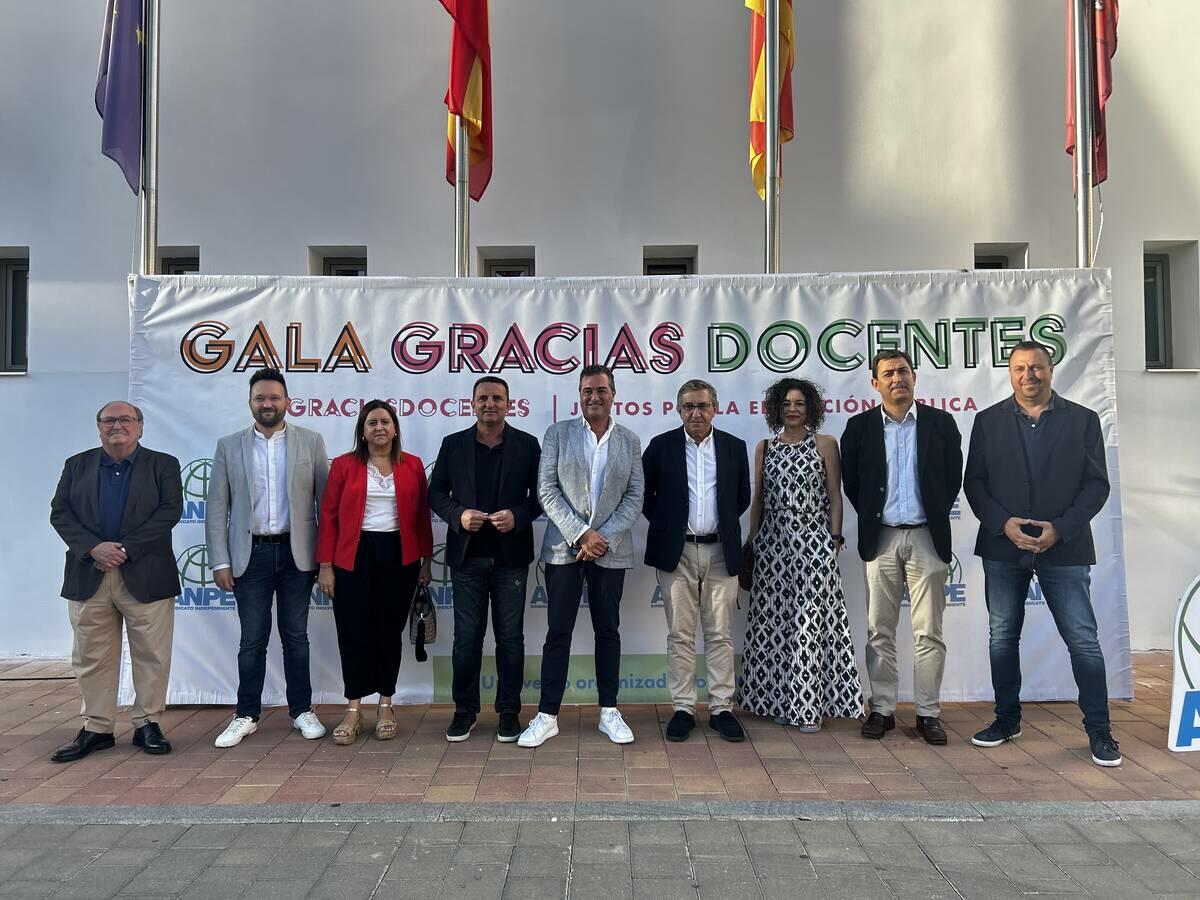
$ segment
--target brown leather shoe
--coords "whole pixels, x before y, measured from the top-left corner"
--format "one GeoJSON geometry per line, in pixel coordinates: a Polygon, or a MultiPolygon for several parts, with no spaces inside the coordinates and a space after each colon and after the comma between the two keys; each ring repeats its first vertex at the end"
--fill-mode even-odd
{"type": "Polygon", "coordinates": [[[885,733],[895,728],[895,718],[893,714],[885,716],[877,712],[872,712],[862,726],[861,733],[863,737],[878,740],[883,738],[885,733]]]}
{"type": "Polygon", "coordinates": [[[926,743],[933,745],[946,745],[948,741],[946,732],[938,717],[934,716],[918,716],[916,718],[916,731],[922,736],[926,743]]]}

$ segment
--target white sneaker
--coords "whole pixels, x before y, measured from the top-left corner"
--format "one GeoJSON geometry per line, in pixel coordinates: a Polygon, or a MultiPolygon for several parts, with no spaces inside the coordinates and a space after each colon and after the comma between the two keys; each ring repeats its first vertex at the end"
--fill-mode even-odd
{"type": "Polygon", "coordinates": [[[607,735],[615,744],[625,744],[634,742],[634,736],[631,730],[625,722],[621,714],[616,707],[601,709],[598,729],[607,735]]]}
{"type": "Polygon", "coordinates": [[[314,710],[310,709],[293,720],[294,727],[299,730],[304,738],[310,740],[320,739],[326,735],[326,729],[317,716],[314,710]]]}
{"type": "Polygon", "coordinates": [[[252,718],[247,716],[241,717],[235,716],[226,728],[216,739],[214,743],[217,748],[230,748],[236,746],[245,738],[257,730],[257,722],[252,718]]]}
{"type": "Polygon", "coordinates": [[[546,740],[559,734],[556,716],[539,712],[529,723],[518,739],[518,747],[533,748],[542,745],[546,740]]]}

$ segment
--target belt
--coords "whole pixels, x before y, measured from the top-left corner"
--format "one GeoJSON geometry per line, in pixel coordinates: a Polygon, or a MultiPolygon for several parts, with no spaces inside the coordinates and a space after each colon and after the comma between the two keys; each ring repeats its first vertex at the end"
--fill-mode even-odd
{"type": "Polygon", "coordinates": [[[252,535],[252,545],[267,544],[277,544],[289,541],[290,537],[290,531],[277,534],[272,534],[252,535]]]}
{"type": "Polygon", "coordinates": [[[703,535],[689,534],[685,534],[685,541],[700,544],[706,544],[715,543],[720,540],[720,535],[715,533],[703,535]]]}
{"type": "Polygon", "coordinates": [[[900,530],[910,530],[919,529],[927,527],[927,523],[903,523],[905,524],[889,525],[883,526],[900,530]]]}

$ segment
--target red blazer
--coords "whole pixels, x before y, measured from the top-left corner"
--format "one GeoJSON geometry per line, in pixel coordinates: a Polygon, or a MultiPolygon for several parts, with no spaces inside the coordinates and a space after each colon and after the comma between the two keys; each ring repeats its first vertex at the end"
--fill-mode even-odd
{"type": "MultiPolygon", "coordinates": [[[[366,504],[367,466],[358,460],[352,452],[334,458],[332,462],[321,505],[316,556],[318,563],[328,563],[345,570],[353,570],[366,504]]],[[[402,453],[400,461],[393,468],[403,565],[407,565],[424,557],[431,557],[433,552],[431,518],[427,497],[427,482],[421,458],[408,453],[402,453]]]]}

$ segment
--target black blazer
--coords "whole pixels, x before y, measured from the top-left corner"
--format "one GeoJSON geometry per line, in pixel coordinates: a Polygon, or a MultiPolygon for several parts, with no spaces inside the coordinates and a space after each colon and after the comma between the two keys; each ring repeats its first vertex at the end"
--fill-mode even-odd
{"type": "Polygon", "coordinates": [[[1011,397],[978,413],[972,430],[964,486],[968,501],[980,523],[975,553],[985,559],[1018,562],[1025,556],[1002,532],[1006,520],[1012,516],[1053,522],[1060,541],[1036,559],[1039,565],[1093,565],[1096,559],[1090,522],[1105,505],[1110,492],[1104,443],[1099,417],[1094,411],[1056,395],[1053,410],[1046,416],[1039,453],[1032,471],[1028,465],[1011,397]]]}
{"type": "MultiPolygon", "coordinates": [[[[537,479],[541,448],[535,437],[506,423],[503,434],[498,495],[499,508],[512,510],[515,521],[514,530],[498,535],[504,566],[511,567],[528,566],[534,559],[533,523],[542,513],[537,490],[537,479]]],[[[477,508],[475,460],[476,426],[472,426],[443,439],[428,486],[429,507],[447,523],[446,563],[453,568],[460,567],[465,560],[471,534],[462,528],[461,513],[468,508],[477,508]]]]}
{"type": "MultiPolygon", "coordinates": [[[[960,433],[953,417],[949,413],[922,404],[917,410],[917,460],[919,489],[931,537],[939,557],[949,564],[952,560],[951,537],[949,514],[961,488],[963,459],[960,433]]],[[[863,561],[871,561],[877,556],[882,514],[887,498],[887,467],[883,426],[883,411],[880,405],[849,418],[841,438],[842,476],[845,493],[858,515],[858,550],[863,561]]]]}
{"type": "MultiPolygon", "coordinates": [[[[645,482],[643,513],[649,522],[645,560],[646,564],[662,571],[674,571],[681,558],[688,526],[689,492],[685,445],[685,431],[682,427],[657,435],[649,443],[643,454],[643,470],[645,482]]],[[[750,505],[751,495],[746,442],[735,436],[714,428],[714,448],[717,476],[717,513],[718,531],[729,575],[737,574],[741,565],[742,547],[740,517],[750,505]]]]}
{"type": "MultiPolygon", "coordinates": [[[[138,450],[131,469],[129,493],[121,525],[119,540],[128,557],[120,570],[127,589],[134,598],[143,603],[175,598],[180,593],[180,582],[170,534],[182,515],[182,490],[179,461],[173,456],[141,446],[138,450]]],[[[51,504],[51,524],[67,546],[61,595],[66,599],[82,601],[94,596],[104,575],[96,567],[89,551],[101,542],[99,511],[99,468],[102,449],[96,448],[70,457],[66,462],[51,504]]]]}

